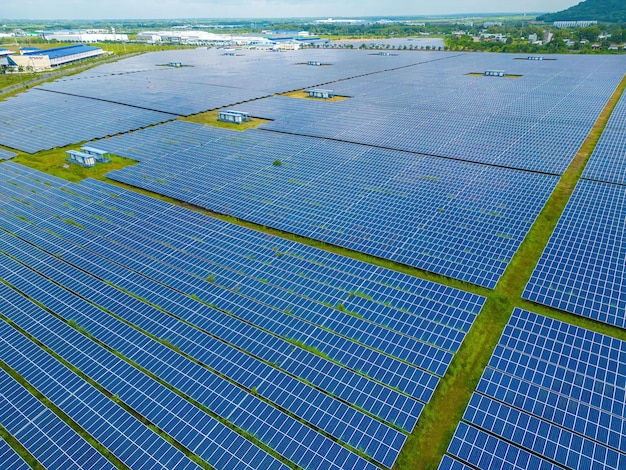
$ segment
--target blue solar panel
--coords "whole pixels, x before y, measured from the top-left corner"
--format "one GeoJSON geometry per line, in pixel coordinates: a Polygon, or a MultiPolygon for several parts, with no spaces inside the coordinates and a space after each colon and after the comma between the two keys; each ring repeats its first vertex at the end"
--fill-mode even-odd
{"type": "Polygon", "coordinates": [[[0,160],[7,160],[11,159],[17,155],[16,153],[0,148],[0,160]]]}
{"type": "MultiPolygon", "coordinates": [[[[0,370],[0,410],[2,418],[2,426],[14,437],[46,468],[82,469],[87,468],[97,468],[114,470],[115,466],[108,461],[99,453],[82,437],[31,394],[4,370],[0,370]]],[[[0,345],[4,348],[8,343],[8,339],[3,333],[0,337],[0,345]]],[[[4,321],[0,321],[0,327],[4,329],[11,329],[4,321]]]]}
{"type": "MultiPolygon", "coordinates": [[[[73,365],[79,366],[81,371],[171,436],[214,466],[223,460],[225,467],[255,468],[249,460],[242,460],[248,453],[261,460],[270,468],[286,468],[283,464],[224,425],[130,365],[29,301],[14,293],[9,301],[8,295],[2,299],[4,314],[26,331],[73,365]],[[11,301],[9,309],[3,306],[11,301]]],[[[63,303],[59,301],[58,311],[63,311],[63,303]]]]}
{"type": "MultiPolygon", "coordinates": [[[[449,454],[471,465],[471,468],[477,468],[481,470],[503,469],[528,470],[562,470],[562,468],[536,455],[518,447],[498,437],[481,430],[464,422],[460,422],[458,426],[448,449],[449,454]]],[[[441,470],[448,467],[442,466],[441,470]]]]}
{"type": "Polygon", "coordinates": [[[473,468],[466,465],[458,460],[453,458],[448,455],[444,455],[444,456],[438,468],[440,470],[473,470],[473,468]]]}
{"type": "Polygon", "coordinates": [[[10,98],[0,103],[0,144],[9,147],[32,153],[42,150],[65,146],[90,139],[103,137],[174,119],[174,115],[116,104],[108,102],[49,92],[34,89],[10,98]]]}
{"type": "MultiPolygon", "coordinates": [[[[84,301],[49,283],[44,278],[31,273],[10,260],[0,258],[0,267],[6,280],[23,292],[45,305],[54,306],[56,302],[64,301],[64,312],[57,312],[68,320],[73,320],[86,329],[94,336],[111,345],[119,352],[168,381],[185,393],[203,403],[218,414],[225,412],[223,418],[232,420],[236,424],[263,428],[253,420],[252,416],[258,415],[258,420],[268,428],[273,428],[274,441],[294,447],[302,443],[289,441],[294,438],[289,433],[302,434],[302,441],[307,442],[317,438],[312,430],[307,431],[310,437],[300,429],[302,425],[221,378],[173,352],[157,342],[148,340],[145,336],[84,301]],[[186,382],[175,378],[182,369],[188,378],[186,382]],[[225,402],[217,407],[213,404],[221,400],[225,402]],[[234,403],[240,410],[231,410],[234,403]]],[[[257,361],[238,362],[232,357],[227,367],[217,364],[229,376],[317,427],[358,448],[390,468],[407,437],[342,404],[287,376],[272,372],[270,368],[257,361]]],[[[343,460],[347,451],[332,442],[327,446],[331,455],[339,461],[343,460]]],[[[305,448],[294,448],[294,454],[285,456],[292,459],[297,455],[310,466],[316,466],[315,459],[307,460],[305,448]]]]}
{"type": "Polygon", "coordinates": [[[303,58],[301,51],[292,51],[275,54],[253,50],[239,51],[235,57],[224,57],[219,49],[168,51],[152,53],[116,62],[115,66],[103,65],[77,75],[42,85],[40,88],[177,114],[186,115],[246,102],[258,98],[324,84],[358,75],[375,73],[385,70],[454,57],[453,53],[422,53],[400,54],[381,60],[362,51],[322,50],[307,49],[305,62],[309,60],[319,60],[332,66],[310,67],[302,66],[303,58]],[[186,66],[176,69],[160,66],[171,62],[180,62],[186,66]]]}
{"type": "Polygon", "coordinates": [[[478,443],[478,433],[506,441],[508,446],[514,445],[520,452],[531,452],[565,468],[617,469],[626,466],[626,406],[626,349],[623,341],[516,308],[470,401],[448,453],[480,468],[489,468],[478,464],[476,460],[499,454],[496,448],[482,437],[478,443]]]}
{"type": "Polygon", "coordinates": [[[605,61],[596,61],[587,57],[562,56],[551,62],[514,61],[512,56],[500,54],[482,58],[471,54],[448,60],[419,65],[419,80],[413,67],[332,83],[335,93],[352,98],[329,106],[325,103],[277,96],[249,103],[246,109],[253,115],[273,120],[262,128],[284,132],[343,140],[371,145],[558,174],[564,171],[591,129],[597,117],[625,72],[623,64],[614,57],[605,61]],[[505,68],[509,73],[523,75],[519,80],[495,80],[465,76],[470,71],[481,71],[492,68],[505,68]]]}
{"type": "MultiPolygon", "coordinates": [[[[367,466],[364,460],[322,437],[305,438],[305,432],[292,432],[297,423],[269,404],[275,404],[325,433],[363,452],[386,467],[392,466],[407,436],[397,428],[410,432],[439,380],[434,372],[443,373],[484,302],[484,298],[230,224],[94,180],[74,184],[8,162],[0,165],[0,198],[3,202],[2,224],[8,232],[1,236],[4,251],[12,257],[0,259],[3,279],[128,357],[243,429],[252,431],[280,454],[301,465],[319,468],[367,466]],[[147,338],[120,319],[157,338],[165,338],[172,348],[147,338]],[[428,372],[391,357],[408,354],[428,372]],[[366,345],[380,334],[380,348],[389,348],[387,355],[366,345]],[[331,332],[333,324],[344,334],[349,327],[358,336],[350,339],[331,332]],[[199,366],[177,354],[178,350],[205,367],[199,366]],[[228,408],[236,395],[237,411],[228,408]],[[185,369],[185,380],[180,380],[180,369],[185,369]]],[[[95,350],[77,338],[79,350],[58,353],[67,356],[95,350]]]]}
{"type": "Polygon", "coordinates": [[[621,184],[626,184],[626,96],[624,93],[613,111],[601,137],[594,150],[586,166],[582,176],[588,179],[621,184]]]}
{"type": "MultiPolygon", "coordinates": [[[[63,365],[3,322],[1,326],[3,337],[7,342],[2,346],[1,359],[16,371],[77,423],[131,468],[196,468],[200,468],[178,450],[108,398],[97,391],[63,365]],[[68,395],[75,398],[67,401],[68,395]]],[[[20,297],[3,284],[0,288],[2,295],[1,309],[12,308],[11,301],[20,302],[20,297]]]]}
{"type": "Polygon", "coordinates": [[[0,460],[7,469],[16,470],[26,470],[31,468],[14,449],[10,447],[6,441],[2,438],[0,438],[0,460]]]}
{"type": "MultiPolygon", "coordinates": [[[[295,456],[312,468],[340,468],[331,461],[340,462],[348,458],[348,451],[332,442],[323,443],[323,438],[294,419],[286,416],[257,398],[234,386],[223,379],[186,359],[157,342],[149,340],[143,335],[78,298],[34,275],[7,259],[0,259],[3,275],[7,281],[45,305],[53,306],[60,301],[64,303],[63,311],[54,309],[68,320],[73,320],[119,352],[154,373],[189,396],[199,401],[217,414],[221,414],[243,429],[257,434],[262,441],[273,447],[288,446],[294,450],[284,456],[293,460],[295,456]],[[326,454],[307,448],[307,443],[316,440],[328,450],[326,454]],[[181,379],[180,370],[185,371],[185,380],[181,379]],[[301,442],[294,441],[295,434],[299,436],[301,442]],[[5,269],[11,269],[11,275],[5,269]]],[[[311,391],[307,394],[310,401],[309,414],[303,414],[303,418],[324,429],[323,420],[327,422],[335,421],[341,424],[342,434],[338,435],[354,445],[358,443],[368,453],[390,467],[406,437],[380,425],[358,412],[341,409],[341,403],[333,404],[311,391]],[[362,435],[355,426],[356,421],[366,428],[362,435]],[[334,409],[338,414],[333,417],[329,416],[334,409]],[[358,436],[358,442],[351,439],[352,435],[358,436]],[[391,460],[386,460],[387,454],[391,460]]],[[[286,399],[279,403],[295,411],[307,406],[302,397],[307,395],[297,389],[306,386],[293,380],[282,393],[291,393],[289,404],[286,399]]],[[[260,376],[254,369],[247,372],[256,376],[259,392],[263,396],[264,380],[271,381],[272,377],[260,376]]],[[[245,369],[238,374],[246,375],[245,369]]]]}
{"type": "Polygon", "coordinates": [[[142,161],[139,165],[108,173],[108,177],[216,211],[431,271],[490,288],[494,287],[557,181],[556,177],[422,156],[352,144],[256,131],[239,132],[218,130],[190,123],[177,122],[129,135],[100,141],[96,145],[108,151],[142,161]],[[497,193],[486,190],[497,185],[497,193]],[[278,158],[284,165],[272,165],[278,158]]]}
{"type": "Polygon", "coordinates": [[[569,468],[610,469],[622,468],[626,463],[626,455],[579,435],[572,430],[565,429],[487,397],[474,394],[463,417],[464,420],[490,433],[494,433],[504,439],[541,456],[548,460],[556,462],[569,468]]]}
{"type": "Polygon", "coordinates": [[[626,190],[624,186],[581,180],[577,185],[523,293],[523,298],[622,328],[626,327],[626,296],[626,250],[624,242],[624,233],[626,229],[626,190]]]}
{"type": "MultiPolygon", "coordinates": [[[[281,266],[290,263],[290,257],[292,262],[301,262],[301,256],[296,252],[292,252],[294,248],[301,250],[304,248],[288,241],[288,246],[281,248],[287,254],[277,257],[275,250],[278,248],[265,235],[261,236],[259,234],[256,238],[263,239],[266,246],[262,253],[254,252],[260,258],[252,262],[249,258],[253,257],[246,255],[248,248],[257,249],[255,245],[248,242],[245,237],[250,237],[254,232],[247,230],[235,229],[231,226],[222,222],[214,221],[212,223],[215,227],[216,235],[220,240],[219,246],[225,246],[228,237],[238,236],[232,241],[233,249],[222,262],[232,264],[231,260],[239,258],[238,265],[230,267],[230,274],[222,269],[220,272],[220,265],[212,261],[212,267],[210,272],[218,272],[217,278],[220,284],[226,287],[230,284],[234,287],[240,284],[238,290],[242,292],[247,288],[244,283],[249,282],[249,278],[236,274],[241,271],[241,268],[251,264],[255,270],[259,270],[259,266],[266,267],[265,262],[262,257],[268,257],[274,260],[274,264],[279,263],[281,266]],[[232,234],[233,230],[241,231],[241,234],[232,234]],[[227,277],[228,275],[235,278],[229,281],[227,277]],[[230,236],[227,232],[231,232],[230,236]]],[[[447,301],[448,305],[439,305],[439,302],[447,296],[456,292],[450,289],[441,287],[439,294],[436,290],[431,294],[426,293],[426,298],[422,299],[416,298],[410,299],[418,305],[421,303],[425,309],[420,315],[429,316],[429,308],[435,309],[441,314],[433,315],[431,321],[437,322],[437,326],[433,323],[429,328],[434,329],[430,336],[436,340],[438,330],[442,335],[447,329],[449,335],[453,335],[453,337],[458,337],[460,332],[444,327],[443,324],[451,322],[455,317],[459,318],[459,312],[455,313],[457,302],[462,308],[470,310],[471,314],[466,313],[461,316],[466,321],[465,325],[472,321],[473,316],[479,309],[482,302],[478,303],[475,301],[479,298],[475,297],[473,301],[468,303],[467,300],[460,299],[456,300],[451,299],[447,301]]],[[[206,250],[200,250],[201,246],[197,238],[192,235],[186,240],[180,237],[180,224],[177,223],[172,226],[172,237],[163,238],[163,242],[166,246],[153,244],[149,245],[135,245],[146,252],[158,249],[170,249],[166,245],[176,244],[182,244],[186,246],[184,252],[189,253],[193,252],[196,256],[202,253],[204,257],[209,256],[214,256],[214,251],[221,249],[213,245],[213,243],[207,244],[206,250]],[[194,244],[195,248],[189,245],[189,241],[194,244]]],[[[226,310],[233,310],[224,303],[224,295],[218,293],[222,290],[208,283],[202,282],[188,275],[184,275],[184,272],[180,272],[172,282],[180,289],[183,284],[180,283],[184,280],[186,283],[194,286],[194,295],[202,295],[205,291],[208,295],[212,292],[216,293],[215,299],[210,301],[218,305],[222,304],[226,310]]],[[[107,225],[105,222],[103,225],[103,219],[110,223],[112,217],[116,217],[116,215],[102,212],[97,218],[87,217],[76,214],[70,216],[87,227],[95,221],[99,226],[93,228],[96,230],[104,230],[107,225]]],[[[398,311],[394,312],[393,310],[384,299],[379,299],[379,304],[367,301],[373,305],[369,306],[380,311],[383,307],[388,313],[382,321],[381,319],[381,325],[385,321],[389,322],[390,315],[397,317],[401,317],[410,319],[408,312],[402,311],[398,311]]],[[[144,233],[153,232],[150,238],[153,239],[166,236],[169,230],[163,222],[161,217],[161,221],[156,225],[154,231],[150,228],[151,223],[141,229],[144,233]]],[[[362,279],[355,278],[354,281],[360,283],[361,289],[365,292],[371,292],[375,294],[374,290],[377,285],[380,289],[388,287],[379,284],[366,282],[362,279]]],[[[309,286],[309,291],[311,291],[311,287],[315,287],[315,284],[309,279],[293,275],[286,279],[291,285],[294,283],[301,283],[309,286]]],[[[444,351],[438,351],[436,356],[430,357],[425,357],[421,360],[425,365],[428,363],[422,361],[426,360],[431,361],[436,372],[441,367],[436,365],[446,356],[441,356],[444,351]],[[442,359],[436,360],[439,355],[442,359]]],[[[352,293],[360,294],[356,288],[354,291],[345,292],[336,291],[343,295],[339,300],[347,303],[359,296],[352,293]]],[[[268,279],[256,274],[258,280],[255,284],[264,287],[263,292],[268,293],[269,285],[272,284],[268,279]]],[[[324,305],[311,305],[315,312],[321,310],[336,316],[341,312],[332,313],[328,306],[324,305]]],[[[142,234],[132,236],[119,239],[127,243],[136,243],[137,240],[141,239],[142,234]]],[[[328,283],[321,278],[317,285],[319,290],[330,290],[328,283]]],[[[123,251],[117,250],[117,254],[112,252],[107,246],[102,246],[101,249],[111,253],[113,257],[119,257],[123,251]]],[[[198,274],[198,269],[206,269],[206,267],[198,266],[194,268],[192,267],[187,269],[188,273],[198,274]]],[[[203,231],[206,231],[206,220],[201,220],[202,227],[197,233],[197,235],[204,235],[203,231]]],[[[299,300],[295,297],[293,302],[298,305],[305,305],[307,299],[299,300]]],[[[383,278],[379,282],[383,281],[388,284],[391,279],[380,276],[385,273],[385,270],[376,276],[383,278]]],[[[318,270],[326,269],[323,262],[317,260],[315,265],[319,265],[318,270]]],[[[171,276],[170,272],[165,272],[158,276],[162,283],[163,276],[171,276]]],[[[319,257],[324,253],[317,250],[316,249],[311,255],[319,257]]],[[[279,304],[277,305],[281,310],[289,306],[284,304],[284,300],[276,299],[283,303],[283,305],[279,304]]],[[[116,227],[106,231],[113,232],[118,232],[123,229],[116,227]]],[[[143,200],[138,201],[138,205],[142,205],[148,204],[148,200],[144,201],[142,196],[143,200]]],[[[95,240],[85,240],[85,246],[89,246],[95,240]]],[[[124,255],[125,262],[136,262],[124,255]]],[[[353,316],[346,316],[342,313],[346,319],[345,321],[352,320],[353,316]]],[[[177,257],[183,256],[180,253],[172,253],[172,256],[177,257]]],[[[100,205],[98,205],[88,211],[99,210],[100,205]]],[[[125,220],[119,223],[128,225],[131,221],[125,220]]],[[[282,298],[289,293],[292,298],[294,296],[288,292],[282,292],[282,298]]],[[[147,216],[140,219],[145,222],[150,220],[147,216]]],[[[387,295],[400,296],[394,294],[394,288],[387,295]]],[[[235,295],[230,297],[234,300],[239,299],[239,296],[235,295]]],[[[395,282],[401,282],[402,275],[399,279],[393,281],[395,282]]],[[[74,190],[80,190],[81,186],[76,186],[74,190]]],[[[325,325],[330,326],[330,324],[325,320],[325,325]]],[[[264,293],[265,298],[264,302],[267,302],[267,297],[264,293]]],[[[367,341],[367,337],[363,337],[363,341],[367,341]]],[[[403,276],[407,279],[411,279],[409,276],[403,276]]],[[[335,255],[335,258],[340,259],[342,258],[335,255]]],[[[162,207],[158,212],[162,213],[162,207]]],[[[359,266],[367,266],[362,263],[359,266]]],[[[276,288],[272,292],[277,293],[276,288]]],[[[386,332],[387,336],[392,332],[386,332]]],[[[403,339],[404,343],[409,339],[403,339]]],[[[363,323],[361,319],[357,322],[363,323]]],[[[316,297],[320,294],[316,292],[316,297]]],[[[309,293],[309,298],[313,297],[309,293]]],[[[127,199],[126,204],[130,203],[127,199]]],[[[394,277],[398,278],[397,273],[394,277]]],[[[174,257],[171,262],[174,263],[174,257]]],[[[302,266],[297,269],[301,270],[302,266]]],[[[279,239],[275,239],[277,243],[279,239]]],[[[466,330],[466,326],[462,327],[466,330]]],[[[58,228],[55,229],[58,233],[58,228]]],[[[432,339],[428,338],[429,342],[432,339]]],[[[393,346],[397,349],[398,346],[393,346]]],[[[449,359],[446,359],[446,364],[449,359]]],[[[210,239],[206,241],[209,243],[210,239]]],[[[309,266],[307,270],[311,269],[309,266]]],[[[34,200],[33,203],[37,204],[34,200]]],[[[344,273],[343,277],[346,277],[344,273]]],[[[365,295],[363,292],[361,295],[365,295]]],[[[10,187],[15,188],[15,186],[10,187]]]]}

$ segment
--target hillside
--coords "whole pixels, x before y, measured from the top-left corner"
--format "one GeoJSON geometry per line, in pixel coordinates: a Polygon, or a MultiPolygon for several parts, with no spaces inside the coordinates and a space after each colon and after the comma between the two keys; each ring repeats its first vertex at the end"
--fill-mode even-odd
{"type": "Polygon", "coordinates": [[[548,22],[563,21],[596,20],[600,22],[626,22],[626,2],[623,0],[587,0],[560,12],[543,15],[536,19],[548,22]]]}

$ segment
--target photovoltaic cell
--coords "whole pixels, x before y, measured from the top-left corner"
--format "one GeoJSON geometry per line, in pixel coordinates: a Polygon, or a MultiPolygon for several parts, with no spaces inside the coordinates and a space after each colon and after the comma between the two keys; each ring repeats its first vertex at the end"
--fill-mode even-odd
{"type": "Polygon", "coordinates": [[[606,126],[584,170],[582,177],[588,179],[626,185],[626,95],[623,95],[614,109],[606,126]]]}
{"type": "MultiPolygon", "coordinates": [[[[364,451],[388,468],[392,466],[405,438],[393,426],[410,431],[437,383],[436,371],[443,373],[484,302],[484,298],[242,228],[93,180],[74,184],[10,163],[0,165],[0,198],[3,203],[2,225],[10,232],[2,235],[3,250],[12,257],[2,260],[3,279],[62,316],[77,323],[121,353],[168,381],[183,369],[191,387],[177,379],[176,386],[201,402],[216,390],[236,390],[235,385],[205,387],[214,380],[197,366],[182,365],[180,355],[157,342],[140,339],[143,335],[110,316],[109,312],[157,337],[236,383],[267,401],[288,410],[315,426],[364,451]],[[421,344],[425,352],[413,356],[425,369],[414,368],[366,346],[364,332],[399,339],[407,352],[421,344]],[[314,311],[351,321],[351,328],[362,328],[362,337],[350,341],[337,335],[332,341],[348,347],[330,347],[331,333],[310,324],[314,311]],[[289,340],[290,330],[322,351],[341,351],[341,359],[335,363],[289,340]],[[310,308],[311,313],[282,312],[288,304],[310,308]],[[187,283],[199,297],[207,299],[204,305],[185,293],[187,283]],[[404,389],[413,390],[418,401],[399,392],[404,389]],[[333,401],[329,395],[342,397],[350,406],[333,401]],[[373,373],[379,384],[362,373],[373,373]],[[368,409],[377,419],[361,414],[368,409]],[[260,329],[253,320],[259,321],[265,317],[260,329]],[[294,286],[292,293],[282,285],[294,286]],[[304,269],[309,276],[298,276],[304,269]]],[[[294,445],[272,440],[268,444],[300,465],[350,468],[364,464],[355,454],[325,446],[316,438],[307,448],[322,447],[334,456],[318,466],[294,445]]],[[[258,419],[280,423],[269,405],[257,406],[258,419]]],[[[242,411],[228,415],[238,426],[248,427],[239,419],[248,403],[259,399],[243,394],[242,411]]],[[[228,404],[211,399],[207,405],[220,415],[228,404]]]]}
{"type": "MultiPolygon", "coordinates": [[[[490,464],[490,459],[504,455],[503,450],[489,441],[496,439],[517,450],[517,454],[530,452],[553,463],[555,468],[620,468],[626,464],[626,441],[623,437],[626,426],[625,392],[626,386],[626,350],[623,341],[516,308],[471,399],[448,451],[450,455],[479,468],[503,468],[499,465],[490,464]]],[[[539,468],[537,463],[520,468],[539,468]]]]}
{"type": "Polygon", "coordinates": [[[177,122],[129,135],[100,141],[95,144],[110,152],[142,161],[138,165],[109,173],[107,177],[219,212],[413,266],[490,288],[494,287],[557,181],[556,177],[379,149],[353,144],[295,136],[287,136],[253,130],[244,132],[217,130],[190,123],[177,122]]]}
{"type": "Polygon", "coordinates": [[[626,187],[580,179],[523,293],[523,298],[622,328],[626,327],[626,296],[626,245],[623,240],[626,229],[626,187]]]}

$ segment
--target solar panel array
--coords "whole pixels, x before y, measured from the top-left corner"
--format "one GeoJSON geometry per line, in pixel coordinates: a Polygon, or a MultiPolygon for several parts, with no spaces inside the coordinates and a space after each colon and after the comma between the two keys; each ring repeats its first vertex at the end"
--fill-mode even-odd
{"type": "Polygon", "coordinates": [[[374,463],[390,468],[486,299],[481,297],[230,224],[91,179],[75,184],[8,162],[0,164],[1,227],[0,277],[9,285],[0,284],[1,359],[45,395],[131,467],[187,467],[194,466],[164,440],[124,411],[124,403],[216,468],[284,468],[276,456],[307,468],[378,468],[374,463]],[[55,358],[23,335],[23,331],[55,352],[55,358]],[[56,356],[79,368],[84,377],[72,373],[56,356]],[[272,454],[241,436],[255,436],[272,454]],[[62,401],[70,393],[76,396],[82,405],[62,401]],[[116,396],[110,401],[98,386],[116,396]]]}
{"type": "Polygon", "coordinates": [[[624,242],[626,229],[626,187],[580,179],[523,293],[522,298],[626,329],[626,246],[624,242]]]}
{"type": "Polygon", "coordinates": [[[557,61],[518,61],[513,55],[497,54],[478,57],[472,54],[367,76],[332,83],[335,94],[350,96],[349,100],[333,103],[314,103],[309,100],[295,100],[284,97],[273,97],[246,104],[246,110],[254,116],[273,119],[264,129],[335,139],[535,171],[560,174],[565,170],[583,142],[626,70],[619,57],[610,57],[600,60],[587,56],[559,56],[557,61]],[[486,69],[506,69],[507,73],[522,75],[519,79],[496,80],[481,75],[486,69]],[[467,76],[471,72],[478,72],[478,76],[467,76]]]}
{"type": "Polygon", "coordinates": [[[173,119],[173,115],[96,100],[48,92],[35,89],[0,102],[0,144],[30,153],[65,146],[69,144],[120,133],[173,119]]]}
{"type": "Polygon", "coordinates": [[[141,161],[139,165],[108,173],[107,177],[215,211],[421,268],[493,289],[556,184],[556,177],[436,158],[340,142],[252,130],[242,133],[183,122],[173,122],[140,132],[99,141],[92,145],[104,150],[141,161]]]}
{"type": "Polygon", "coordinates": [[[626,184],[626,95],[623,94],[613,111],[600,139],[583,172],[583,178],[621,184],[626,184]]]}
{"type": "MultiPolygon", "coordinates": [[[[6,372],[0,369],[0,409],[2,413],[2,426],[14,437],[46,468],[65,468],[79,470],[83,468],[100,468],[114,470],[115,468],[84,439],[6,372]]],[[[4,347],[10,338],[4,332],[0,338],[4,347]]]]}
{"type": "Polygon", "coordinates": [[[6,467],[15,470],[26,470],[31,468],[8,444],[3,438],[0,438],[0,461],[4,463],[6,467]]]}
{"type": "Polygon", "coordinates": [[[386,58],[373,57],[362,51],[322,50],[316,49],[275,53],[265,51],[239,50],[235,56],[224,56],[221,49],[200,49],[152,53],[118,62],[114,66],[106,65],[87,72],[42,85],[43,89],[123,103],[180,115],[188,115],[279,93],[315,86],[342,79],[432,60],[439,60],[454,55],[449,53],[433,54],[415,52],[386,58]],[[309,67],[302,65],[308,61],[319,61],[330,65],[319,67],[309,67]],[[161,66],[170,62],[180,62],[186,66],[177,69],[161,66]]]}
{"type": "Polygon", "coordinates": [[[617,469],[626,466],[626,442],[624,431],[626,427],[626,344],[622,341],[520,309],[515,309],[458,427],[444,459],[439,468],[446,469],[469,467],[488,470],[494,468],[537,469],[617,469]]]}
{"type": "Polygon", "coordinates": [[[17,155],[16,153],[0,148],[0,160],[7,160],[11,159],[17,155]]]}

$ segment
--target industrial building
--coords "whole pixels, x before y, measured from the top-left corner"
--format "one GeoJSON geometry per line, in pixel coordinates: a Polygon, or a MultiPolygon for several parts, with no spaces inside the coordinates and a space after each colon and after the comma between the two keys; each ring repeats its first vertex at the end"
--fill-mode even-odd
{"type": "Polygon", "coordinates": [[[218,121],[229,122],[239,124],[246,122],[251,120],[250,113],[246,112],[234,110],[221,110],[218,114],[218,121]]]}
{"type": "Polygon", "coordinates": [[[82,44],[78,44],[74,46],[58,47],[51,49],[35,50],[24,52],[20,55],[9,55],[7,58],[9,68],[16,70],[28,70],[37,71],[46,70],[80,60],[87,59],[107,53],[98,47],[86,46],[82,44]]]}
{"type": "Polygon", "coordinates": [[[72,42],[87,43],[113,41],[120,42],[127,42],[129,39],[127,34],[116,34],[114,28],[110,33],[98,32],[90,30],[74,30],[52,31],[44,31],[40,32],[41,37],[46,40],[55,40],[61,42],[72,42]]]}
{"type": "Polygon", "coordinates": [[[333,90],[323,89],[315,88],[317,89],[311,89],[303,90],[307,93],[309,97],[313,98],[326,99],[330,99],[334,97],[334,92],[333,90]]]}

